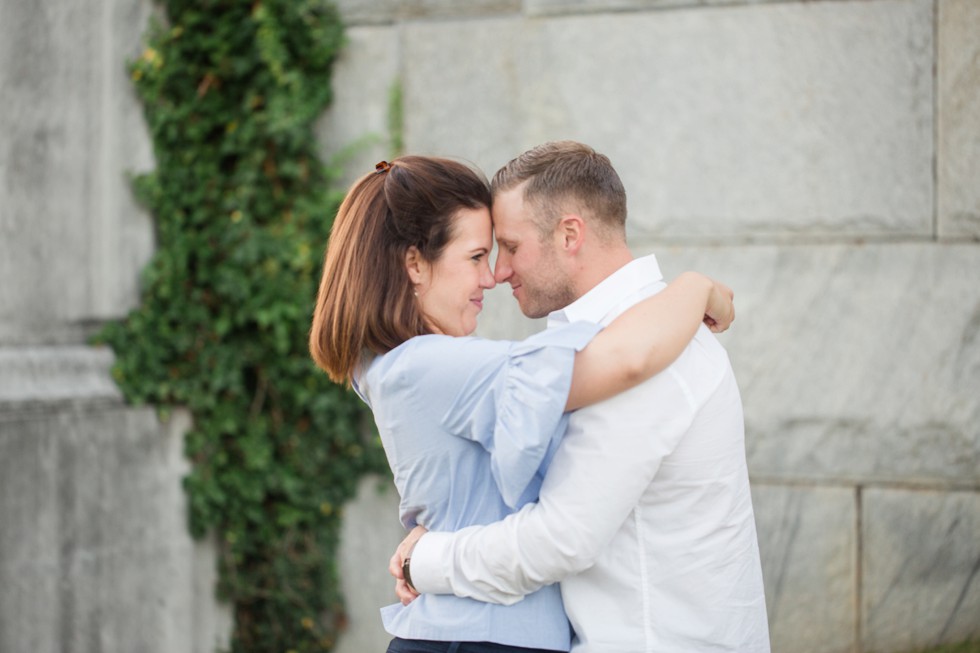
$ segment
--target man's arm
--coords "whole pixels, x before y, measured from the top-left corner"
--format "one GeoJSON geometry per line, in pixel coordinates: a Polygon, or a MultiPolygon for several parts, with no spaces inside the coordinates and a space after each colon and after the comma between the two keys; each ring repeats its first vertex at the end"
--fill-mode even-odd
{"type": "MultiPolygon", "coordinates": [[[[563,441],[546,476],[538,504],[532,504],[494,524],[469,528],[453,533],[429,533],[422,536],[411,553],[411,581],[420,592],[448,593],[507,605],[519,601],[526,594],[591,567],[629,515],[658,470],[662,458],[670,453],[691,423],[696,408],[689,388],[673,368],[636,388],[576,414],[575,423],[563,441]]],[[[400,576],[400,559],[393,558],[393,570],[400,576]]],[[[404,601],[410,594],[399,595],[404,601]]]]}

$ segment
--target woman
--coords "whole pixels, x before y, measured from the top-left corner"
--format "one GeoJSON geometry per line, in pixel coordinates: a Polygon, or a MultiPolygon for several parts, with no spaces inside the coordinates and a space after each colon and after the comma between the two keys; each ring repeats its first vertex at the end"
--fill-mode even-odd
{"type": "MultiPolygon", "coordinates": [[[[383,164],[353,185],[338,212],[329,243],[310,336],[311,356],[337,382],[350,382],[372,409],[401,499],[399,516],[407,529],[419,524],[443,532],[498,520],[535,498],[549,458],[564,428],[564,413],[612,396],[663,370],[682,352],[706,313],[717,320],[716,330],[727,328],[731,306],[727,293],[702,276],[687,272],[661,293],[634,306],[604,329],[583,322],[549,330],[517,343],[472,338],[485,290],[495,285],[488,260],[493,243],[487,180],[467,166],[450,160],[408,156],[383,164]]],[[[395,637],[388,651],[568,651],[571,637],[557,586],[549,586],[510,606],[491,605],[449,595],[425,595],[406,606],[397,603],[382,610],[385,627],[395,637]]]]}

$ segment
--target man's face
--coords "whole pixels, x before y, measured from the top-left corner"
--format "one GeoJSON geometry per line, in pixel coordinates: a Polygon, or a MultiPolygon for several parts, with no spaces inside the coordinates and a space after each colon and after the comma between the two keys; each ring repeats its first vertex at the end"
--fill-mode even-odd
{"type": "Polygon", "coordinates": [[[496,194],[492,214],[498,250],[494,271],[496,283],[509,283],[522,311],[527,317],[538,318],[569,305],[575,298],[573,287],[561,259],[557,238],[553,232],[543,237],[534,221],[532,212],[523,199],[524,186],[520,185],[514,189],[496,194]]]}

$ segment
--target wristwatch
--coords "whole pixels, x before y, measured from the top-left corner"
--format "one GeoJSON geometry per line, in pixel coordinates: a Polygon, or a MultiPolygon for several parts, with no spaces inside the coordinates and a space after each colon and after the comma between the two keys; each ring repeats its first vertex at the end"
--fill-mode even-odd
{"type": "Polygon", "coordinates": [[[417,591],[413,584],[411,579],[410,568],[411,557],[409,556],[403,560],[402,567],[403,577],[406,583],[410,589],[417,592],[417,591]]]}

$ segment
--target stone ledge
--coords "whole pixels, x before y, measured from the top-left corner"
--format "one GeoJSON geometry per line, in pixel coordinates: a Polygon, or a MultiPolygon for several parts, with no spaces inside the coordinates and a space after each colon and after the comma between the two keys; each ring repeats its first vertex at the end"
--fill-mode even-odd
{"type": "Polygon", "coordinates": [[[521,0],[469,0],[464,3],[457,0],[338,0],[337,5],[345,24],[353,26],[389,24],[410,20],[474,18],[516,13],[521,10],[521,0]]]}
{"type": "Polygon", "coordinates": [[[786,2],[790,0],[524,0],[525,14],[532,16],[564,15],[584,13],[600,13],[638,11],[649,11],[665,9],[698,8],[705,6],[741,5],[786,2]]]}
{"type": "Polygon", "coordinates": [[[980,478],[945,478],[929,477],[917,478],[897,475],[893,477],[879,475],[871,479],[856,475],[850,476],[839,474],[832,476],[808,476],[804,474],[762,474],[750,473],[751,483],[789,488],[806,489],[851,489],[874,490],[980,492],[980,478]]]}
{"type": "Polygon", "coordinates": [[[39,347],[0,347],[0,412],[6,413],[56,404],[63,404],[75,406],[91,402],[120,404],[123,399],[122,393],[111,378],[110,369],[115,359],[111,349],[80,346],[59,346],[39,347]]]}

